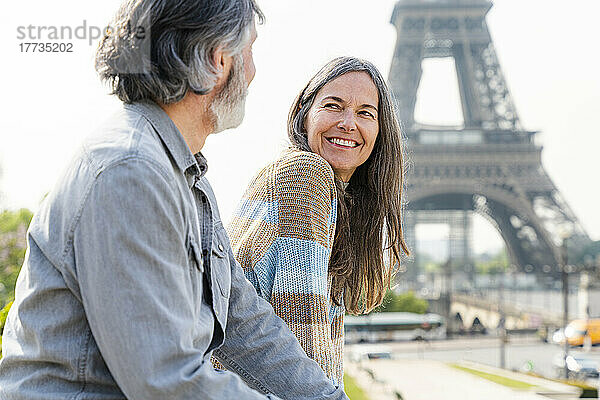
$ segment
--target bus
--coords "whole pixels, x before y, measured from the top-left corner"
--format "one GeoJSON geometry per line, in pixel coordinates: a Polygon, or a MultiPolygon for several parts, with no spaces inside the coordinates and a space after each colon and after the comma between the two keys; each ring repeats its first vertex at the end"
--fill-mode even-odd
{"type": "Polygon", "coordinates": [[[442,316],[435,314],[420,314],[404,312],[382,312],[361,316],[345,316],[344,322],[345,336],[346,343],[376,342],[383,341],[424,340],[446,339],[446,323],[442,316]]]}

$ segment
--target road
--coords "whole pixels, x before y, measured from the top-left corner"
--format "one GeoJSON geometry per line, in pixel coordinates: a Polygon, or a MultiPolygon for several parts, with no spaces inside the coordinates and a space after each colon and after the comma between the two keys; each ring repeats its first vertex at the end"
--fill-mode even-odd
{"type": "MultiPolygon", "coordinates": [[[[500,367],[500,346],[499,339],[487,337],[454,339],[426,343],[418,342],[402,342],[371,344],[360,344],[346,345],[346,354],[356,354],[366,351],[382,351],[391,353],[393,359],[404,359],[431,360],[447,362],[454,362],[463,360],[476,362],[496,367],[500,367]]],[[[557,345],[540,342],[533,337],[515,339],[506,345],[506,368],[518,370],[528,363],[532,363],[533,371],[541,375],[552,378],[557,376],[551,364],[556,354],[561,352],[561,348],[557,345]]],[[[595,346],[590,352],[586,354],[588,358],[596,360],[600,366],[600,346],[595,346]]],[[[595,386],[600,386],[597,378],[587,382],[595,386]]],[[[582,353],[582,348],[573,348],[571,352],[582,353]]]]}

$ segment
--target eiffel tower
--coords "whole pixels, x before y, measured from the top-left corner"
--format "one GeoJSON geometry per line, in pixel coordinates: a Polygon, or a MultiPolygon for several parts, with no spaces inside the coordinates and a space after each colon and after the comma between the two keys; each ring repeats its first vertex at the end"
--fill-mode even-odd
{"type": "Polygon", "coordinates": [[[447,222],[450,226],[450,257],[468,267],[470,258],[471,215],[473,210],[483,216],[496,227],[506,244],[511,263],[521,271],[541,273],[557,273],[561,258],[559,247],[565,230],[574,241],[585,242],[590,239],[540,163],[542,147],[534,143],[535,132],[523,129],[503,75],[485,19],[493,4],[485,0],[401,0],[396,3],[391,22],[396,27],[398,36],[389,76],[389,82],[398,104],[399,115],[403,123],[409,167],[407,174],[407,213],[404,226],[409,247],[416,249],[415,224],[447,222]],[[464,123],[462,127],[428,126],[415,122],[414,113],[418,87],[421,79],[423,59],[452,57],[455,63],[464,123]]]}

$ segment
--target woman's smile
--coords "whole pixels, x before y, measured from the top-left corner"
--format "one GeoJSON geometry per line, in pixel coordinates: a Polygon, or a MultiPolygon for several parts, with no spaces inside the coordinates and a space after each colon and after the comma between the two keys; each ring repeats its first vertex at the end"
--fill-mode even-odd
{"type": "Polygon", "coordinates": [[[348,149],[353,149],[359,146],[359,143],[353,140],[339,138],[337,137],[326,138],[324,137],[325,140],[334,146],[343,149],[350,150],[348,149]]]}

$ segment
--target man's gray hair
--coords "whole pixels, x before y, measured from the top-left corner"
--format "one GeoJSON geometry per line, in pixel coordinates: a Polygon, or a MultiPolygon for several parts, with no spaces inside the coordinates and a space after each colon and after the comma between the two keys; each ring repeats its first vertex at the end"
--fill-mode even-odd
{"type": "Polygon", "coordinates": [[[96,69],[103,81],[109,84],[113,94],[126,103],[148,100],[166,104],[175,103],[183,99],[188,91],[198,94],[206,94],[212,90],[217,80],[217,71],[212,60],[214,50],[221,47],[226,54],[238,55],[250,38],[251,28],[256,16],[261,24],[265,18],[255,0],[125,0],[110,26],[112,32],[107,32],[100,44],[96,56],[96,69]]]}

